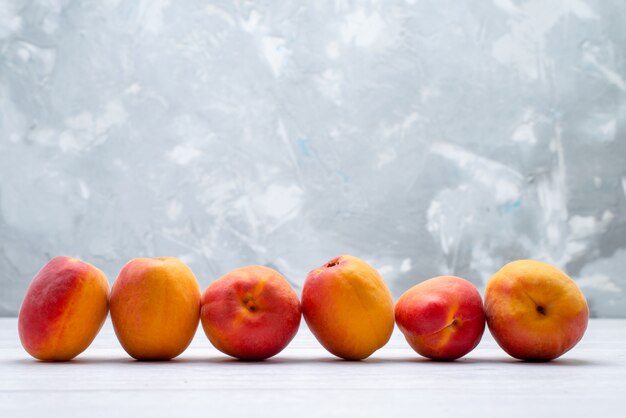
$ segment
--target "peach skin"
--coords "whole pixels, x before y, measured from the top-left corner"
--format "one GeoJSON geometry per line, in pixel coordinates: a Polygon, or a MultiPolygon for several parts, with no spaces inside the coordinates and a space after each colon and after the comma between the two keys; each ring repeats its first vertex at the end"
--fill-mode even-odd
{"type": "Polygon", "coordinates": [[[490,278],[485,291],[485,308],[488,326],[496,342],[510,355],[518,359],[530,361],[547,361],[557,358],[575,346],[583,336],[588,322],[589,310],[585,297],[573,280],[557,268],[546,263],[532,260],[519,260],[507,264],[490,278]]]}
{"type": "Polygon", "coordinates": [[[123,267],[112,287],[110,305],[112,322],[119,341],[128,354],[138,360],[169,360],[181,354],[191,342],[198,327],[200,311],[200,290],[197,280],[190,268],[175,257],[158,257],[133,259],[123,267]]]}
{"type": "Polygon", "coordinates": [[[21,342],[26,351],[35,358],[46,361],[65,361],[73,358],[85,350],[92,342],[101,328],[108,313],[109,284],[103,272],[91,264],[70,257],[62,256],[53,259],[42,268],[33,279],[27,291],[19,313],[18,330],[21,342]]]}
{"type": "Polygon", "coordinates": [[[392,333],[394,325],[394,314],[392,297],[383,279],[376,270],[360,259],[349,255],[344,255],[335,258],[309,273],[304,283],[302,294],[302,307],[305,320],[308,326],[321,345],[334,355],[349,360],[359,360],[364,359],[386,344],[392,333]]]}
{"type": "Polygon", "coordinates": [[[250,266],[236,269],[219,278],[209,285],[202,296],[201,320],[204,331],[210,341],[218,350],[232,357],[247,360],[261,360],[274,356],[284,349],[297,333],[301,319],[301,308],[297,295],[283,276],[275,270],[261,266],[250,266]]]}
{"type": "Polygon", "coordinates": [[[481,297],[475,286],[470,282],[462,278],[451,276],[440,276],[421,282],[405,292],[398,300],[395,307],[395,315],[396,323],[411,347],[419,354],[434,360],[455,360],[465,355],[475,348],[481,340],[485,327],[485,316],[481,297]]]}

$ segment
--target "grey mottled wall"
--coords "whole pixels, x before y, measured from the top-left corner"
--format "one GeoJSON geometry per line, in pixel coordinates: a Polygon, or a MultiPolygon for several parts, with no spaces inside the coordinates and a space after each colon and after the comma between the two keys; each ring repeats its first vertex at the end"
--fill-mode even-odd
{"type": "Polygon", "coordinates": [[[176,255],[192,267],[204,288],[212,279],[242,264],[273,265],[299,287],[308,270],[343,252],[368,260],[384,274],[396,296],[416,282],[438,274],[459,274],[481,286],[506,261],[519,258],[539,258],[564,268],[586,292],[595,316],[626,316],[626,3],[620,0],[440,1],[337,1],[333,2],[245,1],[2,0],[0,8],[0,314],[15,314],[31,276],[53,255],[75,255],[102,267],[111,281],[130,257],[176,255]]]}

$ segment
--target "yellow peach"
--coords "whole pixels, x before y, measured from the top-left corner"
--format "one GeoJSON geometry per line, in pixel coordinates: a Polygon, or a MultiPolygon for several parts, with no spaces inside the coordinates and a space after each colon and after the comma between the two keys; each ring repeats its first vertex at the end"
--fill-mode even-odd
{"type": "Polygon", "coordinates": [[[375,269],[357,257],[346,255],[335,258],[309,273],[304,284],[302,294],[302,310],[306,323],[319,342],[331,353],[339,357],[350,360],[358,360],[366,358],[386,344],[392,333],[394,325],[394,311],[392,297],[383,279],[375,269]]]}
{"type": "Polygon", "coordinates": [[[487,285],[485,292],[485,309],[488,327],[496,342],[511,356],[519,359],[531,361],[547,361],[557,358],[575,346],[581,339],[587,327],[589,312],[585,297],[573,280],[557,268],[546,263],[532,260],[518,260],[508,264],[492,276],[487,285]]]}
{"type": "Polygon", "coordinates": [[[18,324],[19,337],[25,350],[35,358],[46,361],[61,361],[70,360],[85,350],[92,342],[101,328],[108,313],[109,284],[103,272],[91,264],[72,258],[63,256],[54,258],[41,269],[34,278],[27,291],[19,313],[18,324]]]}
{"type": "Polygon", "coordinates": [[[200,315],[200,290],[197,280],[190,268],[175,257],[158,257],[133,259],[124,266],[112,287],[110,305],[112,322],[119,341],[128,354],[138,360],[168,360],[181,354],[191,342],[197,329],[200,315]]]}

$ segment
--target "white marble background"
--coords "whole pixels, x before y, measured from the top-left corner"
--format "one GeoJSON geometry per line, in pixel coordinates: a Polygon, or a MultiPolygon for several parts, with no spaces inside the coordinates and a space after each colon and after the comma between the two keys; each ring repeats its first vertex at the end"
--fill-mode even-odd
{"type": "Polygon", "coordinates": [[[174,255],[191,265],[202,286],[237,266],[259,263],[277,268],[299,288],[309,270],[343,252],[361,256],[379,269],[397,296],[413,284],[437,274],[461,274],[482,288],[491,274],[513,258],[537,258],[566,269],[589,298],[593,316],[626,316],[626,11],[622,0],[366,1],[337,1],[1,0],[0,13],[0,314],[15,315],[30,279],[53,255],[74,255],[102,267],[112,283],[123,264],[132,257],[174,255]]]}

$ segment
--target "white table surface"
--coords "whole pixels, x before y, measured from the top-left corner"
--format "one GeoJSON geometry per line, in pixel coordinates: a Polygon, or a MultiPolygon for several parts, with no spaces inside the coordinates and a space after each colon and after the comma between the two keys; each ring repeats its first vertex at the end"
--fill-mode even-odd
{"type": "Polygon", "coordinates": [[[425,417],[437,416],[544,417],[626,417],[626,320],[592,320],[585,336],[579,345],[556,361],[541,364],[525,363],[510,358],[497,346],[487,331],[479,347],[463,359],[450,363],[437,363],[422,358],[413,352],[397,329],[388,345],[363,362],[350,362],[336,359],[322,348],[304,325],[289,347],[273,359],[254,363],[237,361],[221,354],[212,347],[200,328],[190,347],[177,359],[167,362],[138,362],[128,357],[117,342],[109,321],[91,346],[72,362],[46,363],[35,361],[23,350],[18,340],[16,318],[0,318],[0,417],[41,416],[64,416],[115,417],[119,416],[208,417],[320,416],[425,417]]]}

